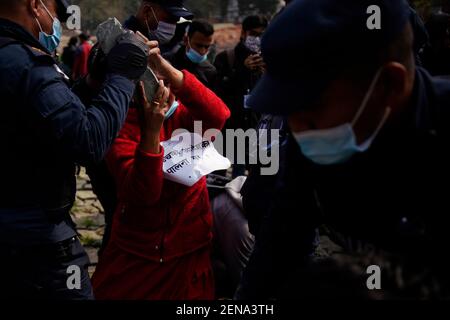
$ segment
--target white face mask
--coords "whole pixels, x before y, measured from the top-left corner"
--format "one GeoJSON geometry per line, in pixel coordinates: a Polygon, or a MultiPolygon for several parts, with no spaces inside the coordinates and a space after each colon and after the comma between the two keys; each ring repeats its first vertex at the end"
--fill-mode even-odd
{"type": "Polygon", "coordinates": [[[385,114],[379,125],[372,136],[359,146],[353,129],[359,119],[365,110],[375,87],[381,74],[382,68],[377,73],[363,101],[361,106],[352,122],[334,128],[321,130],[314,130],[298,133],[292,133],[302,151],[303,155],[315,163],[321,165],[329,165],[342,163],[348,161],[354,154],[359,153],[366,152],[370,147],[389,117],[392,110],[387,106],[385,114]]]}
{"type": "Polygon", "coordinates": [[[258,53],[261,51],[261,38],[259,37],[251,36],[247,36],[247,37],[244,43],[247,48],[253,52],[258,53]]]}
{"type": "Polygon", "coordinates": [[[147,28],[149,34],[154,36],[156,38],[160,45],[164,45],[169,43],[173,38],[175,36],[176,30],[176,24],[172,24],[161,21],[159,21],[153,9],[154,8],[151,8],[153,16],[158,23],[157,29],[154,31],[151,30],[149,26],[147,19],[146,22],[147,28]]]}

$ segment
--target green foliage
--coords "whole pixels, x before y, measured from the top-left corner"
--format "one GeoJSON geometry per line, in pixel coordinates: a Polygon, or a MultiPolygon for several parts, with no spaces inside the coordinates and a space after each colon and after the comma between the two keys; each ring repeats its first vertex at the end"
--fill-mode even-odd
{"type": "Polygon", "coordinates": [[[84,247],[92,247],[97,248],[101,247],[102,241],[98,239],[94,239],[94,238],[88,235],[84,236],[82,236],[80,237],[80,241],[84,247]]]}
{"type": "Polygon", "coordinates": [[[94,220],[90,218],[86,217],[80,222],[78,227],[80,228],[91,229],[96,228],[97,226],[94,220]]]}

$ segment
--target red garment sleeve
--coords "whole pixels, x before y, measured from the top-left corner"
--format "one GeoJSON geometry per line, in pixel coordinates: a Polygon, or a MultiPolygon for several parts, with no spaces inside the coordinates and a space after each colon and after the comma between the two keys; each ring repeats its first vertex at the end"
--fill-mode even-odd
{"type": "Polygon", "coordinates": [[[202,121],[202,126],[203,132],[211,128],[221,130],[225,124],[226,120],[230,117],[230,111],[223,101],[213,92],[205,86],[193,75],[187,71],[183,69],[184,79],[183,87],[174,92],[180,102],[180,111],[175,115],[179,118],[183,128],[192,132],[194,129],[194,121],[202,121]]]}
{"type": "Polygon", "coordinates": [[[137,205],[150,206],[158,202],[161,196],[164,181],[163,172],[163,159],[164,151],[162,147],[160,154],[153,154],[147,153],[139,149],[139,133],[133,135],[127,134],[131,126],[132,131],[139,131],[133,124],[127,123],[119,136],[116,140],[106,158],[109,170],[114,174],[118,192],[118,196],[121,201],[137,205]]]}
{"type": "Polygon", "coordinates": [[[74,63],[72,69],[72,74],[73,80],[77,80],[79,77],[81,73],[80,71],[81,65],[81,52],[77,51],[74,58],[74,63]]]}

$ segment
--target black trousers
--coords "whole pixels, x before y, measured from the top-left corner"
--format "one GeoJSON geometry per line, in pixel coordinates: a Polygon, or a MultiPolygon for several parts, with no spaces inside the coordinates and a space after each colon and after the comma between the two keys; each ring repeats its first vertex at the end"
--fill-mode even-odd
{"type": "Polygon", "coordinates": [[[113,220],[117,205],[116,187],[114,179],[108,169],[105,161],[98,164],[90,164],[86,169],[92,185],[93,189],[104,209],[105,219],[105,230],[101,247],[99,252],[99,256],[103,252],[107,245],[111,236],[113,220]]]}
{"type": "Polygon", "coordinates": [[[2,257],[0,264],[0,275],[2,277],[2,289],[0,292],[0,299],[27,299],[58,300],[93,300],[93,294],[88,272],[89,259],[81,244],[77,238],[75,237],[58,243],[48,245],[28,247],[14,247],[0,244],[0,253],[2,257]]]}

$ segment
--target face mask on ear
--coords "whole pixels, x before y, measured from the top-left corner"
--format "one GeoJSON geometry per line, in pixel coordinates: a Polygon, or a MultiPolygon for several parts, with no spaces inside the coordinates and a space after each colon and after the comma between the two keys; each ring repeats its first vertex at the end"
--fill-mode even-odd
{"type": "Polygon", "coordinates": [[[54,18],[47,8],[44,3],[40,0],[41,3],[46,11],[52,19],[53,23],[53,31],[52,35],[50,35],[44,32],[41,25],[36,17],[35,18],[36,22],[37,22],[40,29],[39,36],[39,42],[50,52],[54,52],[60,43],[61,39],[62,31],[62,27],[60,21],[56,18],[54,18]]]}
{"type": "Polygon", "coordinates": [[[190,61],[194,63],[195,64],[199,64],[205,62],[208,58],[208,54],[202,55],[200,54],[190,46],[190,44],[189,43],[190,48],[187,52],[186,55],[190,61]]]}
{"type": "Polygon", "coordinates": [[[148,33],[156,38],[160,45],[164,45],[169,43],[173,38],[175,36],[176,30],[176,24],[172,24],[161,21],[159,21],[152,7],[151,6],[152,13],[154,17],[155,21],[159,22],[158,23],[157,29],[154,31],[151,30],[149,26],[147,19],[146,21],[147,29],[148,29],[148,33]]]}
{"type": "Polygon", "coordinates": [[[358,146],[356,136],[353,129],[357,122],[360,118],[366,108],[381,74],[382,68],[377,73],[353,121],[334,128],[321,130],[314,130],[298,133],[292,133],[295,139],[301,148],[303,155],[315,163],[321,165],[332,165],[346,162],[357,153],[366,152],[370,147],[389,117],[391,112],[391,108],[387,107],[384,115],[373,135],[362,144],[358,146]]]}
{"type": "Polygon", "coordinates": [[[208,59],[208,55],[201,55],[196,51],[194,49],[190,48],[187,52],[186,54],[190,61],[194,63],[195,64],[199,64],[204,62],[208,59]]]}

